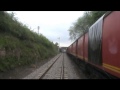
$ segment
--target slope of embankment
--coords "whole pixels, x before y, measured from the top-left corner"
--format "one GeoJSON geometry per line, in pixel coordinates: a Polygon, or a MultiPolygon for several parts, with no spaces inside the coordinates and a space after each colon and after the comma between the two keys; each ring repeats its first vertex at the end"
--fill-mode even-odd
{"type": "Polygon", "coordinates": [[[0,72],[2,71],[6,71],[20,66],[27,65],[43,60],[55,55],[57,52],[57,46],[56,46],[44,36],[42,34],[38,35],[37,33],[30,31],[30,29],[25,25],[20,22],[15,18],[13,14],[9,14],[6,12],[0,11],[0,72]]]}

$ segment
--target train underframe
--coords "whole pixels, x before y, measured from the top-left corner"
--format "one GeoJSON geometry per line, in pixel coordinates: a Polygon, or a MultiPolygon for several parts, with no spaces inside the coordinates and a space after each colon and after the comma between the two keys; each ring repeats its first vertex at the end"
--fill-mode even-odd
{"type": "Polygon", "coordinates": [[[105,71],[98,68],[88,63],[83,60],[81,60],[81,59],[76,57],[72,55],[67,53],[70,58],[74,61],[83,72],[85,74],[88,79],[118,79],[118,77],[116,77],[106,72],[105,71]]]}

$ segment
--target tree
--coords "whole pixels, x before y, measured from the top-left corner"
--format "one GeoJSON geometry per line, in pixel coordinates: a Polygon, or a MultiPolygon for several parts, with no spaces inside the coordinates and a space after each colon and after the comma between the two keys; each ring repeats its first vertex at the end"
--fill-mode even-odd
{"type": "Polygon", "coordinates": [[[78,18],[78,20],[74,23],[72,25],[69,29],[68,32],[69,30],[70,40],[74,40],[81,36],[82,35],[86,32],[87,32],[91,25],[105,13],[107,11],[86,11],[83,16],[83,17],[78,18]]]}
{"type": "Polygon", "coordinates": [[[108,11],[91,11],[91,12],[93,23],[99,19],[103,14],[107,12],[108,11]]]}
{"type": "Polygon", "coordinates": [[[58,43],[56,41],[55,46],[59,47],[58,46],[58,43]]]}

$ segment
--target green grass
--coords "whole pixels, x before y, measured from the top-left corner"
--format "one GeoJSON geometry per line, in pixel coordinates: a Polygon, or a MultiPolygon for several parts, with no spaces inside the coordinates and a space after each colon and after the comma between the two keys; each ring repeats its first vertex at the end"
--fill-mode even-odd
{"type": "Polygon", "coordinates": [[[16,20],[12,14],[9,14],[5,12],[1,11],[0,12],[0,52],[4,51],[4,55],[0,54],[0,71],[6,71],[10,69],[21,66],[30,64],[35,63],[36,60],[39,61],[46,59],[57,54],[57,46],[55,45],[44,36],[42,35],[43,34],[39,35],[37,33],[30,31],[30,29],[25,25],[24,25],[16,20]]]}

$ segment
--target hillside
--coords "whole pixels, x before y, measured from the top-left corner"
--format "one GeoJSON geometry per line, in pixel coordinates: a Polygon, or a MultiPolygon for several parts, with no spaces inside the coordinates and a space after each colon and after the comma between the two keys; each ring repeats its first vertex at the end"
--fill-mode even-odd
{"type": "Polygon", "coordinates": [[[9,14],[6,12],[0,11],[0,71],[6,71],[12,69],[16,67],[27,65],[37,62],[42,61],[40,60],[46,59],[50,57],[55,55],[57,52],[57,46],[56,46],[44,36],[42,34],[38,35],[37,33],[30,31],[30,29],[25,25],[20,22],[15,18],[13,14],[9,14]]]}

